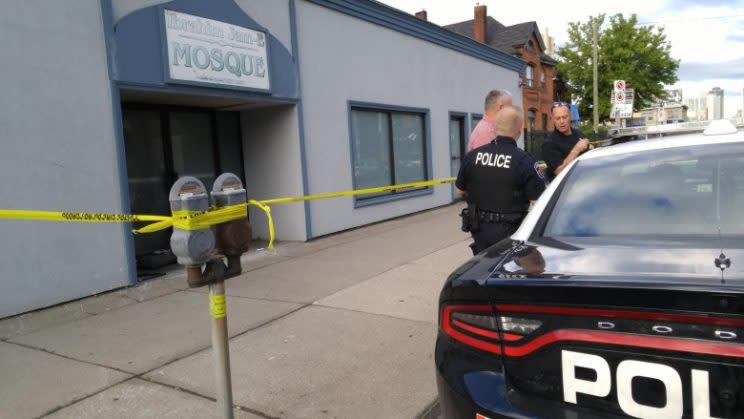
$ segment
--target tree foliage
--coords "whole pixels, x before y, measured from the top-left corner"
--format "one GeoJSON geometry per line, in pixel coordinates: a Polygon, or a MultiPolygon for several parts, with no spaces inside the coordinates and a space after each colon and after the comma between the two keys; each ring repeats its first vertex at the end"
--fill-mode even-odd
{"type": "MultiPolygon", "coordinates": [[[[659,98],[664,98],[663,84],[671,85],[678,80],[676,72],[680,62],[670,56],[671,44],[666,38],[663,27],[639,26],[635,13],[626,20],[621,13],[611,16],[605,25],[605,14],[593,18],[597,21],[598,61],[598,102],[600,120],[608,119],[611,108],[611,96],[614,80],[621,79],[635,89],[634,110],[650,106],[659,98]]],[[[592,46],[592,17],[585,22],[569,22],[569,41],[556,52],[559,60],[558,71],[566,82],[569,92],[580,99],[579,109],[583,118],[591,117],[593,101],[592,46]]]]}

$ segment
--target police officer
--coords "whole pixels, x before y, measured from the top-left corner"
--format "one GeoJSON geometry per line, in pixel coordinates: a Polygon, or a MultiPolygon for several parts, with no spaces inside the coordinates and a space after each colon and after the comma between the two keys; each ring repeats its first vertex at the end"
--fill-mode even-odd
{"type": "Polygon", "coordinates": [[[493,244],[511,235],[517,228],[524,217],[529,207],[546,188],[535,158],[517,147],[516,141],[523,129],[523,112],[521,108],[510,105],[504,107],[496,116],[497,137],[489,143],[471,151],[465,156],[456,180],[456,187],[459,194],[467,198],[468,208],[463,211],[463,230],[471,232],[474,242],[471,247],[475,255],[493,244]]]}

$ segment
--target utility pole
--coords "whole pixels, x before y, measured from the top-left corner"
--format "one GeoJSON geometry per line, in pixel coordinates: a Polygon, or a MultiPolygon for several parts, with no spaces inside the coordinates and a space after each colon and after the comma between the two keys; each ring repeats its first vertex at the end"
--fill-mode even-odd
{"type": "Polygon", "coordinates": [[[598,67],[597,63],[598,59],[597,44],[597,23],[596,18],[592,17],[593,41],[593,125],[594,139],[596,139],[598,131],[598,67]]]}

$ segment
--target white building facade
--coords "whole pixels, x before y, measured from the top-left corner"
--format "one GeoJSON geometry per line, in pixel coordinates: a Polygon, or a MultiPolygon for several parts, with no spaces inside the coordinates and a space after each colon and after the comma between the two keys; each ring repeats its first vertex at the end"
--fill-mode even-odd
{"type": "MultiPolygon", "coordinates": [[[[15,46],[3,58],[24,66],[8,66],[0,85],[7,99],[0,114],[0,130],[6,137],[0,172],[5,179],[19,179],[0,185],[1,208],[116,213],[169,214],[167,191],[179,176],[197,175],[209,188],[218,174],[229,171],[241,176],[252,200],[302,195],[449,177],[456,172],[473,119],[481,116],[485,94],[496,87],[517,92],[523,61],[379,3],[363,0],[185,0],[77,0],[61,2],[5,2],[0,17],[0,37],[15,46]]],[[[170,232],[133,236],[130,224],[85,224],[0,220],[0,234],[6,236],[0,258],[0,318],[138,283],[138,272],[163,262],[170,232]]],[[[289,204],[272,208],[278,239],[302,241],[363,225],[448,204],[454,199],[450,184],[410,191],[289,204]]],[[[250,211],[255,236],[266,238],[268,233],[263,213],[250,211]]]]}
{"type": "Polygon", "coordinates": [[[707,119],[710,120],[714,120],[723,119],[724,115],[724,90],[718,87],[714,87],[707,95],[707,108],[708,112],[707,119]]]}

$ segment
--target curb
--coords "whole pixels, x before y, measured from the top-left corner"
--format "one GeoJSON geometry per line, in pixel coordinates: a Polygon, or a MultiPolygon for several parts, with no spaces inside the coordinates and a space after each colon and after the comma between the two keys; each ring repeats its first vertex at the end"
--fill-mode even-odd
{"type": "Polygon", "coordinates": [[[441,409],[437,398],[428,405],[415,419],[441,419],[441,409]]]}

